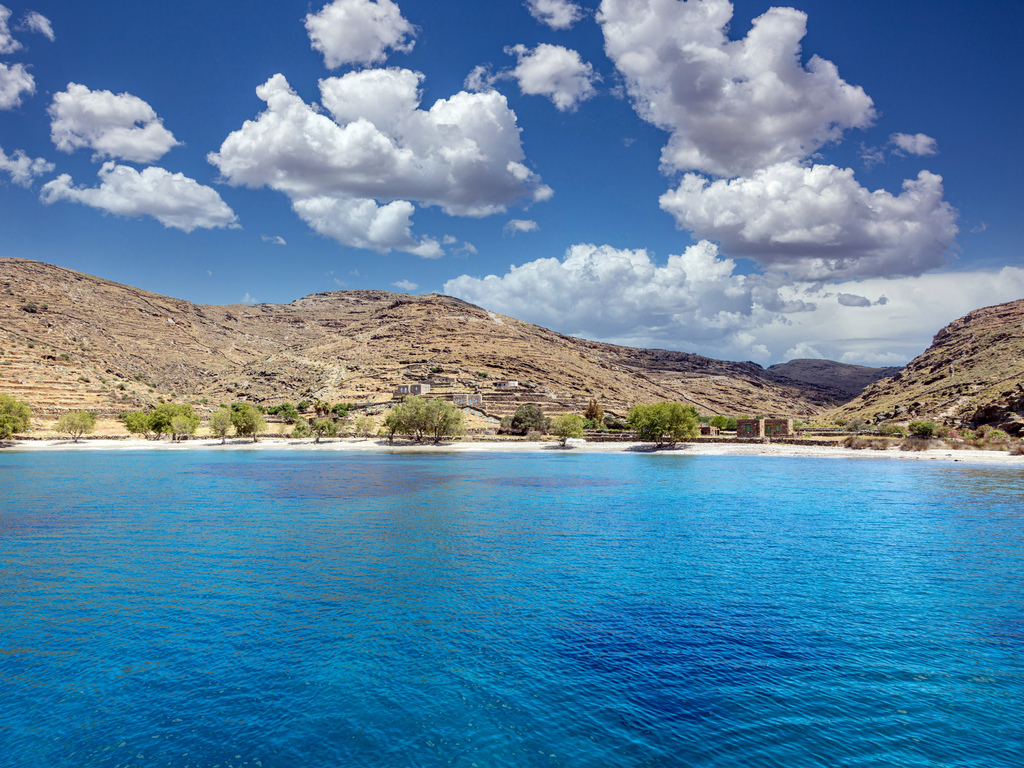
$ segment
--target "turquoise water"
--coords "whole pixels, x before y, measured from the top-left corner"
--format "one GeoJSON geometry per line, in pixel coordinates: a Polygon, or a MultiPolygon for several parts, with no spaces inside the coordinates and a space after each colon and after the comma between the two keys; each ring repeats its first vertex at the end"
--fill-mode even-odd
{"type": "Polygon", "coordinates": [[[322,766],[1020,766],[1024,746],[1024,470],[915,462],[647,455],[360,455],[214,451],[0,454],[0,766],[157,766],[318,768],[322,766]]]}

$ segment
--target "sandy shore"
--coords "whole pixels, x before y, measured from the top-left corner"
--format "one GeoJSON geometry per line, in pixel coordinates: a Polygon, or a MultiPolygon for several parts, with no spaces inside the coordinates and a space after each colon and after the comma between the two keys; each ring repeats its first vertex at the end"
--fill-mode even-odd
{"type": "MultiPolygon", "coordinates": [[[[326,439],[317,445],[310,439],[261,438],[256,444],[250,440],[230,439],[223,446],[219,439],[201,439],[175,443],[166,440],[150,441],[140,439],[118,440],[84,440],[76,444],[69,440],[14,441],[0,443],[0,454],[11,452],[66,451],[75,452],[156,450],[161,451],[213,450],[218,451],[287,451],[421,453],[560,453],[569,450],[575,453],[608,453],[651,452],[651,444],[633,443],[591,443],[565,450],[556,442],[477,442],[470,440],[440,444],[415,444],[397,441],[391,446],[386,440],[366,439],[326,439]]],[[[732,445],[720,443],[685,443],[670,449],[663,449],[652,453],[659,456],[734,456],[801,457],[847,459],[885,459],[915,461],[939,461],[1013,465],[1024,467],[1024,456],[1013,456],[1006,452],[973,450],[957,451],[944,448],[925,451],[877,450],[857,450],[827,446],[800,446],[780,444],[758,444],[732,445]]]]}

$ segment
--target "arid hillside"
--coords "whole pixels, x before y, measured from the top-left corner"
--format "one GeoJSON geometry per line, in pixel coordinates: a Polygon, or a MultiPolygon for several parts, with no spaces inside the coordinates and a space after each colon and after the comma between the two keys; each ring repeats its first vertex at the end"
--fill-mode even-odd
{"type": "Polygon", "coordinates": [[[858,396],[866,387],[875,382],[898,374],[902,369],[898,367],[874,368],[847,364],[829,360],[809,359],[795,359],[788,362],[770,366],[765,373],[778,383],[804,387],[809,397],[811,391],[817,390],[822,398],[837,403],[846,402],[858,396]]]}
{"type": "Polygon", "coordinates": [[[551,413],[581,410],[595,397],[606,410],[623,415],[633,403],[682,398],[705,413],[754,414],[805,417],[818,413],[830,400],[843,399],[843,387],[768,371],[753,363],[723,362],[680,352],[635,349],[571,338],[443,295],[413,296],[375,291],[345,291],[314,294],[285,305],[201,306],[43,263],[7,258],[0,260],[0,390],[28,402],[39,413],[51,416],[70,409],[87,408],[110,414],[168,399],[211,405],[238,400],[269,404],[306,399],[365,403],[390,401],[399,384],[431,380],[434,394],[482,393],[488,415],[502,415],[523,402],[539,402],[551,413]],[[520,382],[514,390],[497,386],[506,379],[520,382]]]}
{"type": "Polygon", "coordinates": [[[868,387],[859,397],[829,413],[831,417],[906,421],[912,419],[932,420],[952,426],[992,424],[1018,435],[1024,425],[1024,299],[974,311],[940,330],[927,351],[915,359],[901,372],[868,387]]]}

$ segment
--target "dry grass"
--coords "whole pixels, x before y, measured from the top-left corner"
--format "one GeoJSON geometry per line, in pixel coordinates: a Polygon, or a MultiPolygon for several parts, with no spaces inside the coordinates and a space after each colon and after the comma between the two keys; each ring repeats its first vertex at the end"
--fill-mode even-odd
{"type": "Polygon", "coordinates": [[[902,440],[899,445],[901,451],[926,451],[934,448],[943,447],[944,443],[939,440],[935,440],[912,437],[902,440]]]}
{"type": "Polygon", "coordinates": [[[856,435],[848,437],[842,442],[842,446],[848,448],[856,450],[868,449],[877,450],[887,450],[896,444],[893,441],[883,437],[869,437],[856,435]]]}

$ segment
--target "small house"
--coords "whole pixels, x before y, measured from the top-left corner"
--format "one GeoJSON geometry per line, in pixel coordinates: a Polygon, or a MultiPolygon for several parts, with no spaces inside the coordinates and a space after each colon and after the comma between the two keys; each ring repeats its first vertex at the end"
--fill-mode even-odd
{"type": "Polygon", "coordinates": [[[707,424],[700,424],[700,436],[710,436],[714,437],[720,435],[720,431],[719,427],[707,424]]]}
{"type": "Polygon", "coordinates": [[[520,385],[518,381],[510,380],[496,381],[494,386],[498,389],[518,389],[520,385]]]}
{"type": "Polygon", "coordinates": [[[430,382],[420,382],[411,384],[402,384],[397,387],[396,395],[401,396],[418,396],[427,394],[431,388],[430,382]]]}
{"type": "Polygon", "coordinates": [[[461,393],[452,395],[452,402],[459,407],[470,407],[481,408],[483,403],[483,396],[477,393],[461,393]]]}
{"type": "Polygon", "coordinates": [[[773,438],[792,437],[794,433],[792,419],[738,419],[736,437],[741,438],[773,438]]]}
{"type": "Polygon", "coordinates": [[[765,419],[765,436],[770,437],[794,437],[793,419],[765,419]]]}

